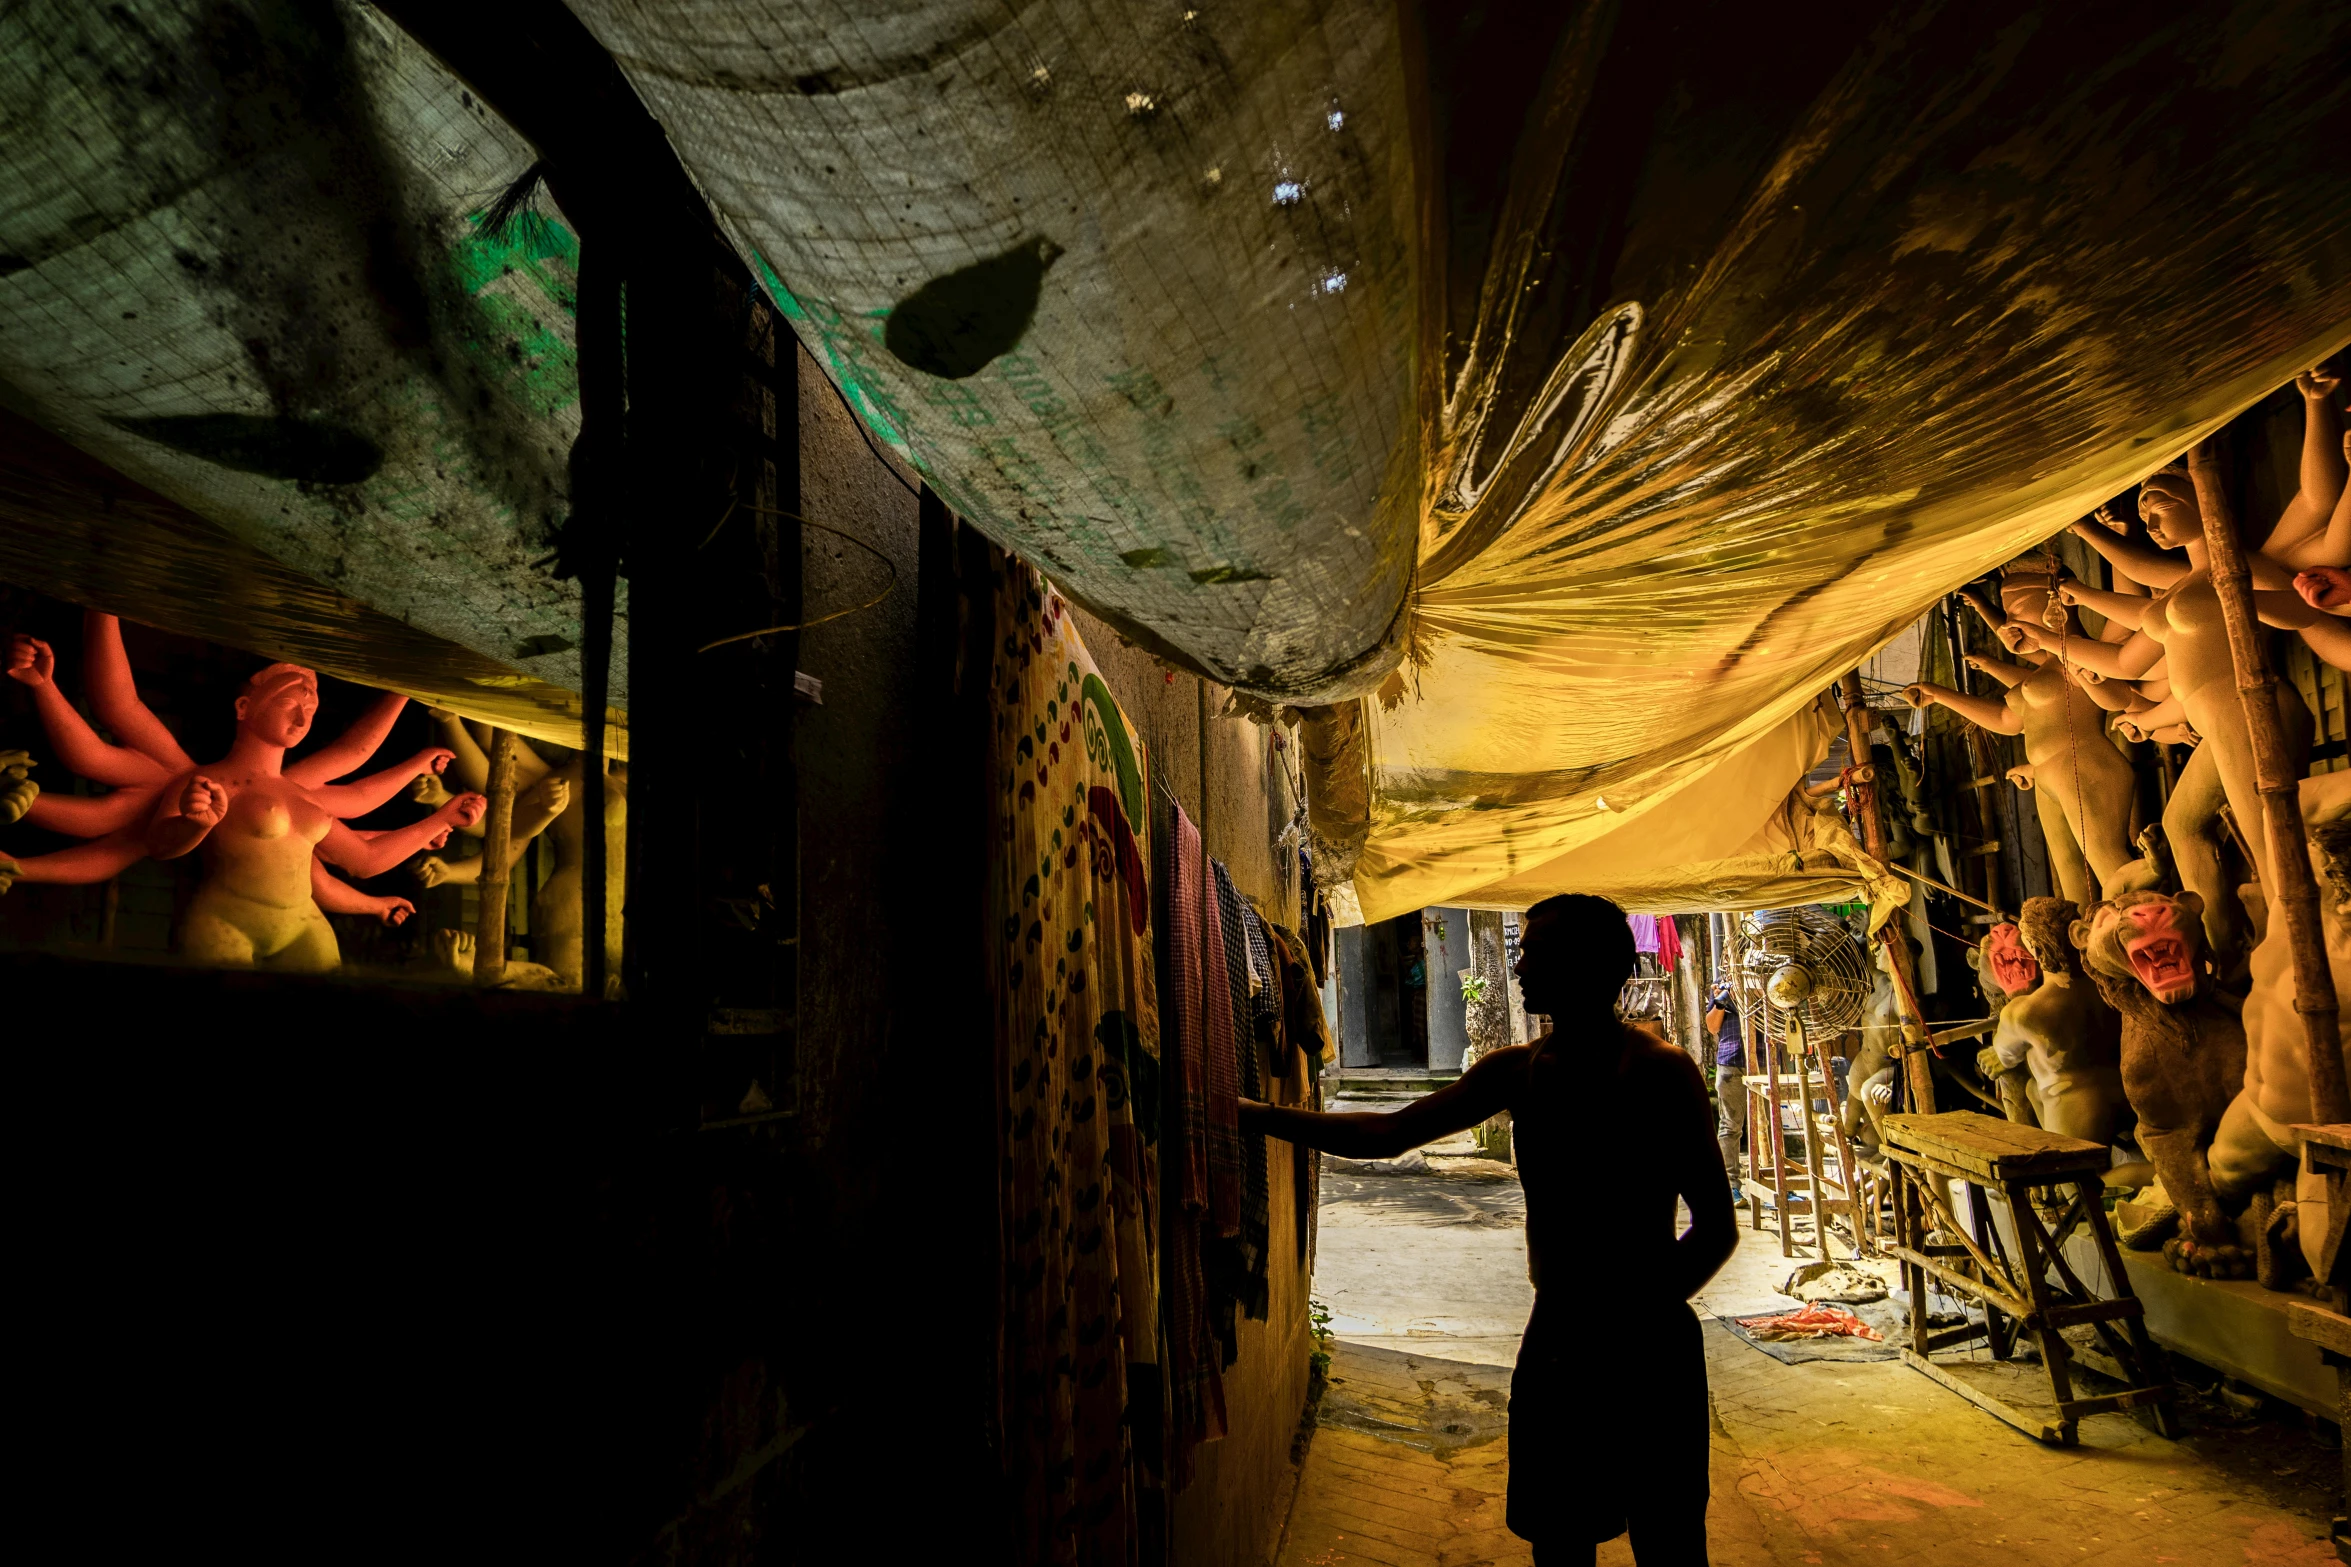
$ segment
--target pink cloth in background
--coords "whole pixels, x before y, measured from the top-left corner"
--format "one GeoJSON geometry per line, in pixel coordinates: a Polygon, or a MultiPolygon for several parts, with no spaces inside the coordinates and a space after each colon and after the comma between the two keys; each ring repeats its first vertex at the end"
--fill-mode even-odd
{"type": "Polygon", "coordinates": [[[1627,915],[1628,924],[1633,934],[1636,951],[1648,953],[1657,958],[1661,968],[1671,972],[1678,963],[1683,948],[1671,916],[1662,917],[1644,914],[1627,915]]]}

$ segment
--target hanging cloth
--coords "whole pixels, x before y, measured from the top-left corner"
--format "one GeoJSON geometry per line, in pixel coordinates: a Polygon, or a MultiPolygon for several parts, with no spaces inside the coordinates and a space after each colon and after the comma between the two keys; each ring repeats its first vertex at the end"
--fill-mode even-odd
{"type": "Polygon", "coordinates": [[[1191,1477],[1193,1448],[1223,1435],[1227,1427],[1219,1356],[1211,1328],[1203,1242],[1212,1217],[1206,990],[1205,866],[1200,834],[1178,806],[1166,801],[1168,830],[1158,836],[1164,962],[1159,990],[1162,1006],[1162,1307],[1167,1345],[1167,1480],[1178,1491],[1191,1477]]]}
{"type": "Polygon", "coordinates": [[[1136,1120],[1137,1097],[1157,1095],[1159,1040],[1150,968],[1143,746],[1102,683],[1062,601],[1027,567],[1014,567],[1000,581],[996,621],[1008,630],[994,669],[997,854],[992,880],[999,918],[998,1051],[1001,1072],[1006,1288],[1003,1417],[1014,1482],[1018,1560],[1051,1563],[1129,1562],[1141,1547],[1129,1422],[1129,1368],[1155,1362],[1158,1306],[1150,1221],[1155,1202],[1151,1127],[1136,1120]]]}
{"type": "Polygon", "coordinates": [[[1682,954],[1682,944],[1674,916],[1657,916],[1656,920],[1658,939],[1657,955],[1661,968],[1670,973],[1676,969],[1682,954]]]}
{"type": "Polygon", "coordinates": [[[1626,917],[1633,935],[1636,952],[1658,955],[1660,944],[1657,917],[1647,914],[1631,914],[1626,917]]]}
{"type": "MultiPolygon", "coordinates": [[[[1240,1199],[1228,1285],[1230,1296],[1250,1319],[1264,1320],[1268,1311],[1267,1255],[1270,1232],[1266,1147],[1262,1134],[1238,1131],[1237,1098],[1234,1102],[1236,1164],[1240,1178],[1240,1199]]],[[[1221,861],[1212,861],[1234,1024],[1232,1034],[1236,1097],[1264,1100],[1263,1059],[1254,1024],[1256,1001],[1251,992],[1251,953],[1248,925],[1252,915],[1221,861]]],[[[1227,1366],[1237,1357],[1237,1341],[1227,1336],[1227,1366]]]]}

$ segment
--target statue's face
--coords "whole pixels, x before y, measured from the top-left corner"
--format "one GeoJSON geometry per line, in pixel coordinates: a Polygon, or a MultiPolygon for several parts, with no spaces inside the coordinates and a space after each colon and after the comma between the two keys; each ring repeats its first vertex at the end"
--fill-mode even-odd
{"type": "Polygon", "coordinates": [[[2051,624],[2050,617],[2053,608],[2061,618],[2065,612],[2064,607],[2055,603],[2047,578],[2037,575],[2018,575],[2003,578],[2000,594],[2003,609],[2009,618],[2039,626],[2051,624]]]}
{"type": "Polygon", "coordinates": [[[2134,973],[2149,992],[2166,1005],[2178,1005],[2194,997],[2199,977],[2196,957],[2201,935],[2201,923],[2185,921],[2178,906],[2168,899],[2136,902],[2120,911],[2116,934],[2121,948],[2134,973]]]}
{"type": "Polygon", "coordinates": [[[318,707],[317,678],[312,671],[282,664],[263,671],[255,680],[254,687],[235,704],[240,728],[257,738],[279,747],[291,747],[306,737],[318,707]]]}
{"type": "Polygon", "coordinates": [[[2010,922],[1993,926],[1983,942],[1985,960],[1994,979],[2007,994],[2014,996],[2032,988],[2041,978],[2041,966],[2023,944],[2017,926],[2010,922]]]}
{"type": "Polygon", "coordinates": [[[2202,537],[2202,516],[2192,481],[2184,467],[2167,467],[2143,482],[2138,495],[2138,509],[2151,538],[2163,548],[2179,548],[2202,537]]]}

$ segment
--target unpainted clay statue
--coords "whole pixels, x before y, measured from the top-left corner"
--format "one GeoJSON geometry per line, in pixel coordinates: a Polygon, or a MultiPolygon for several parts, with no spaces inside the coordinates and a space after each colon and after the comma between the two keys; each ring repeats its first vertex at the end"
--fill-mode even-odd
{"type": "MultiPolygon", "coordinates": [[[[442,927],[432,932],[432,949],[436,963],[453,974],[470,981],[473,975],[478,942],[474,932],[442,927]]],[[[568,983],[552,968],[543,964],[509,958],[502,977],[493,988],[530,991],[558,991],[578,988],[576,979],[568,983]]]]}
{"type": "MultiPolygon", "coordinates": [[[[2004,921],[1991,926],[1982,940],[1966,953],[1995,1024],[1994,1039],[1999,1039],[1998,1025],[2010,1004],[2040,984],[2041,966],[2023,944],[2016,924],[2004,921]]],[[[1978,1072],[1995,1087],[2003,1114],[2014,1123],[2039,1124],[2034,1109],[2029,1071],[2020,1060],[2004,1061],[1989,1044],[1977,1054],[1978,1072]]],[[[2011,769],[2011,781],[2025,768],[2011,769]]]]}
{"type": "Polygon", "coordinates": [[[2049,896],[2026,900],[2016,927],[1995,927],[2014,931],[2020,959],[2038,975],[2038,983],[2013,988],[1988,1051],[2003,1071],[2029,1067],[2028,1097],[2034,1122],[2053,1133],[2111,1145],[2121,1131],[2128,1112],[2121,1074],[2121,1019],[2083,976],[2068,931],[2080,912],[2073,903],[2049,896]]]}
{"type": "MultiPolygon", "coordinates": [[[[574,989],[582,983],[585,968],[583,896],[586,814],[582,784],[584,753],[573,752],[558,765],[549,765],[526,740],[516,750],[517,790],[528,792],[546,781],[561,791],[554,818],[545,830],[555,852],[555,870],[532,897],[532,942],[537,955],[574,989]]],[[[620,972],[626,875],[627,768],[608,761],[605,768],[604,809],[606,840],[606,973],[609,985],[620,972]]],[[[454,755],[449,774],[468,786],[486,786],[489,763],[483,744],[455,714],[434,709],[435,722],[454,755]]],[[[427,886],[448,874],[438,861],[428,860],[419,867],[427,886]]]]}
{"type": "MultiPolygon", "coordinates": [[[[205,874],[180,923],[180,952],[205,963],[311,970],[333,967],[341,955],[319,897],[394,920],[407,917],[407,900],[374,898],[336,883],[314,863],[314,854],[365,878],[445,840],[452,823],[479,818],[482,797],[469,794],[412,826],[373,834],[356,833],[339,819],[372,812],[420,770],[439,770],[450,753],[431,748],[399,766],[346,785],[328,782],[364,762],[388,732],[405,699],[389,696],[336,742],[292,765],[284,753],[307,736],[319,699],[315,673],[291,664],[272,664],[250,677],[236,702],[237,740],[221,763],[199,768],[137,696],[115,618],[93,613],[85,618],[85,650],[93,710],[128,745],[115,747],[100,739],[54,688],[51,650],[33,638],[17,637],[10,646],[9,675],[29,687],[60,757],[87,777],[118,786],[116,794],[83,803],[127,819],[77,848],[11,862],[13,879],[67,883],[105,880],[143,854],[169,860],[203,848],[205,874]]],[[[82,817],[43,821],[42,801],[27,817],[65,832],[94,831],[98,823],[82,817]]]]}
{"type": "Polygon", "coordinates": [[[2212,982],[2205,959],[2201,902],[2194,893],[2140,892],[2099,904],[2073,923],[2070,934],[2102,996],[2121,1016],[2121,1078],[2128,1104],[2138,1118],[2138,1141],[2180,1216],[2182,1234],[2165,1244],[2166,1255],[2178,1271],[2239,1278],[2252,1272],[2252,1261],[2216,1192],[2207,1153],[2245,1079],[2246,1043],[2243,1021],[2212,982]]]}
{"type": "MultiPolygon", "coordinates": [[[[1848,1090],[1837,1111],[1848,1139],[1875,1156],[1881,1145],[1872,1109],[1882,1111],[1891,1104],[1891,1087],[1903,1033],[1897,989],[1891,970],[1890,950],[1881,943],[1870,948],[1874,972],[1872,993],[1847,1074],[1848,1090]]],[[[1909,942],[1914,962],[1920,950],[1918,942],[1906,935],[1898,938],[1909,942]]]]}
{"type": "MultiPolygon", "coordinates": [[[[2024,664],[1999,666],[1991,659],[1977,663],[2008,687],[2002,699],[1975,697],[1931,682],[1908,686],[1904,697],[1914,708],[1942,704],[1988,732],[2023,736],[2027,760],[2035,767],[2034,803],[2051,846],[2052,870],[2067,898],[2086,903],[2093,895],[2090,875],[2107,884],[2134,857],[2129,835],[2135,787],[2130,765],[2106,737],[2106,712],[2053,657],[2027,650],[2024,664]],[[2068,856],[2060,844],[2080,846],[2068,856]]],[[[2018,574],[2003,577],[2000,595],[2010,623],[2039,618],[2049,611],[2049,581],[2045,576],[2018,574]]]]}
{"type": "MultiPolygon", "coordinates": [[[[2308,1075],[2308,1044],[2300,1013],[2286,920],[2273,909],[2266,938],[2254,951],[2251,965],[2252,987],[2243,1011],[2248,1054],[2242,1092],[2216,1135],[2211,1160],[2215,1186],[2225,1195],[2260,1191],[2278,1175],[2296,1177],[2303,1251],[2313,1267],[2324,1233],[2325,1188],[2316,1178],[2300,1178],[2301,1140],[2292,1128],[2315,1122],[2308,1075]]],[[[2351,988],[2351,773],[2339,772],[2302,780],[2299,792],[2312,867],[2319,886],[2324,941],[2331,981],[2339,1002],[2351,988]]],[[[2342,1041],[2347,1072],[2351,1072],[2351,1016],[2339,1015],[2338,1038],[2342,1041]]],[[[2264,1283],[2280,1283],[2265,1255],[2264,1283]]]]}
{"type": "Polygon", "coordinates": [[[22,818],[40,796],[40,786],[30,779],[30,770],[35,764],[29,753],[21,750],[0,750],[0,825],[6,825],[22,818]]]}
{"type": "MultiPolygon", "coordinates": [[[[2120,645],[2026,629],[2026,639],[2115,678],[2135,679],[2161,659],[2168,663],[2177,709],[2203,738],[2175,784],[2163,820],[2182,882],[2201,900],[2209,942],[2226,962],[2244,949],[2245,928],[2238,900],[2222,869],[2220,807],[2228,804],[2255,857],[2254,873],[2265,883],[2265,837],[2252,765],[2251,741],[2235,682],[2234,666],[2205,554],[2200,504],[2184,464],[2152,475],[2139,492],[2139,509],[2156,543],[2180,549],[2188,569],[2144,604],[2134,636],[2120,645]]],[[[2277,682],[2277,702],[2295,772],[2305,769],[2313,726],[2309,711],[2291,682],[2277,682]]],[[[2254,558],[2255,604],[2264,619],[2281,625],[2308,612],[2295,600],[2289,616],[2283,601],[2294,600],[2279,568],[2254,558]]],[[[2060,599],[2081,595],[2070,585],[2060,589],[2060,599]]]]}

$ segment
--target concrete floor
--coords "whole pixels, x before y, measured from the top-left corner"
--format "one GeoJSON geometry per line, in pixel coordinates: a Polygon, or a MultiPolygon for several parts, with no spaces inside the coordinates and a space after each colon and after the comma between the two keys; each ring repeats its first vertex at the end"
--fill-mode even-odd
{"type": "MultiPolygon", "coordinates": [[[[2046,1449],[1898,1362],[1782,1365],[1708,1320],[1705,1336],[1714,1412],[1709,1529],[1717,1567],[1914,1562],[2026,1567],[2054,1564],[2318,1567],[2336,1560],[2325,1540],[2341,1468],[2334,1427],[2273,1405],[2189,1396],[2187,1438],[2169,1442],[2118,1414],[2085,1421],[2079,1449],[2046,1449]]],[[[1315,1292],[1334,1314],[1331,1379],[1280,1550],[1280,1567],[1471,1567],[1532,1562],[1527,1547],[1503,1528],[1508,1370],[1533,1295],[1524,1277],[1523,1196],[1506,1168],[1476,1158],[1464,1138],[1382,1166],[1326,1165],[1315,1292]]],[[[1741,1250],[1697,1302],[1705,1318],[1794,1306],[1773,1287],[1789,1272],[1773,1233],[1743,1232],[1741,1250]]],[[[1632,1562],[1622,1538],[1600,1548],[1601,1564],[1632,1562]]],[[[2215,1379],[2183,1365],[2193,1383],[2215,1379]]]]}

